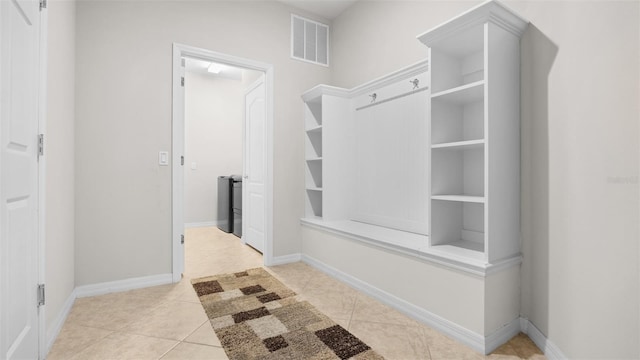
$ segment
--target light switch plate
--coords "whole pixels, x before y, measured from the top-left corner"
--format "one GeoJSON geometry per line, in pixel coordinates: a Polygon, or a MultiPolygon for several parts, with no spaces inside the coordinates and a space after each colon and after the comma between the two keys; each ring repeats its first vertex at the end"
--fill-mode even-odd
{"type": "Polygon", "coordinates": [[[169,158],[168,151],[160,151],[159,154],[159,165],[164,166],[168,166],[169,164],[169,158]]]}

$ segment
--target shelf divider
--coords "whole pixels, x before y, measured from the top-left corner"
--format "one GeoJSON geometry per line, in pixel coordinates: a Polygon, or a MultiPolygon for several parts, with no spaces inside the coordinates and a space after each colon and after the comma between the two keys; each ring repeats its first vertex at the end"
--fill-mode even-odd
{"type": "Polygon", "coordinates": [[[471,149],[480,148],[484,146],[485,140],[483,139],[478,139],[476,140],[470,140],[451,142],[436,144],[432,145],[432,149],[471,149]]]}
{"type": "Polygon", "coordinates": [[[321,133],[322,131],[322,125],[319,125],[317,126],[306,130],[307,133],[321,133]]]}
{"type": "Polygon", "coordinates": [[[431,95],[432,100],[440,100],[458,104],[469,103],[480,101],[484,98],[484,87],[485,81],[483,80],[478,81],[467,84],[435,93],[431,95]]]}
{"type": "Polygon", "coordinates": [[[451,201],[459,202],[480,203],[484,203],[485,201],[485,197],[483,196],[456,195],[455,195],[432,195],[431,198],[432,200],[451,201]]]}

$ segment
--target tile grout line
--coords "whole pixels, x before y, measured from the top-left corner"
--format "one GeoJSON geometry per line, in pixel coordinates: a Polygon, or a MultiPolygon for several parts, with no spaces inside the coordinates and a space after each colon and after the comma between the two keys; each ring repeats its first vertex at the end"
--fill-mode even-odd
{"type": "MultiPolygon", "coordinates": [[[[79,347],[79,349],[73,352],[72,357],[87,349],[97,343],[105,339],[115,333],[117,331],[93,327],[89,326],[79,325],[72,325],[74,326],[83,327],[100,330],[108,331],[111,333],[109,333],[104,336],[100,337],[94,341],[92,341],[88,343],[83,346],[79,347]]],[[[52,347],[50,350],[54,349],[52,347]]],[[[47,358],[48,356],[50,354],[47,354],[47,358]]]]}
{"type": "Polygon", "coordinates": [[[181,342],[179,340],[178,342],[164,353],[157,359],[160,360],[165,357],[168,353],[174,350],[181,342]]]}
{"type": "Polygon", "coordinates": [[[354,301],[354,302],[352,310],[349,318],[347,326],[347,330],[351,331],[351,324],[356,307],[358,303],[358,301],[361,295],[358,292],[354,301]]]}
{"type": "Polygon", "coordinates": [[[183,342],[190,336],[192,335],[202,327],[205,323],[209,322],[209,321],[208,317],[207,320],[204,321],[199,325],[191,332],[187,335],[181,340],[179,341],[183,342]]]}

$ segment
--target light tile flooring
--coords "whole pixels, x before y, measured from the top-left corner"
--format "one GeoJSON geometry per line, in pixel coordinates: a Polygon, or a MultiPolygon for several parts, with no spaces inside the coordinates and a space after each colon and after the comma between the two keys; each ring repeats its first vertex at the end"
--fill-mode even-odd
{"type": "MultiPolygon", "coordinates": [[[[186,267],[183,281],[179,283],[93,297],[77,299],[67,320],[47,359],[133,359],[227,359],[190,284],[191,279],[215,274],[234,272],[261,266],[262,256],[239,241],[235,236],[224,233],[215,228],[188,229],[186,236],[186,267]]],[[[270,272],[299,294],[388,359],[480,359],[485,357],[459,343],[302,263],[297,263],[268,268],[270,272]]],[[[545,359],[541,352],[526,335],[520,334],[485,358],[494,359],[545,359]]]]}

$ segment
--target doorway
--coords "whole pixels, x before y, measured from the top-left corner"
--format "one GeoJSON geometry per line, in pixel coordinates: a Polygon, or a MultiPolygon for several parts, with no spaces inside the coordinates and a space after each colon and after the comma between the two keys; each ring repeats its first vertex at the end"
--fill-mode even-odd
{"type": "MultiPolygon", "coordinates": [[[[201,72],[216,73],[220,83],[234,79],[239,82],[234,86],[245,89],[241,100],[243,116],[242,133],[228,134],[236,141],[235,146],[227,140],[227,147],[236,154],[224,153],[225,158],[232,159],[235,163],[220,171],[231,171],[220,175],[239,175],[243,182],[242,221],[242,237],[244,241],[251,244],[248,238],[259,235],[260,244],[263,244],[263,265],[269,265],[272,261],[272,199],[273,109],[273,71],[271,65],[220,53],[179,44],[173,44],[173,90],[172,159],[172,219],[173,278],[174,282],[179,281],[184,270],[184,235],[185,223],[192,225],[219,225],[200,221],[191,209],[185,209],[185,171],[188,176],[197,175],[200,168],[197,158],[187,156],[190,149],[202,152],[208,149],[195,149],[193,144],[189,145],[188,140],[190,136],[185,119],[185,78],[193,77],[194,67],[201,67],[201,72]],[[243,154],[241,174],[237,174],[238,166],[238,138],[244,143],[240,150],[243,154]],[[250,97],[257,87],[262,89],[261,103],[250,97]],[[260,201],[251,201],[252,197],[251,189],[259,189],[260,201]],[[252,224],[261,224],[259,233],[252,232],[252,224]],[[257,122],[250,119],[256,114],[255,109],[260,109],[257,122]],[[247,107],[248,103],[261,106],[247,107]],[[225,75],[219,68],[227,70],[225,75]]],[[[216,190],[216,183],[207,185],[216,190]]]]}

